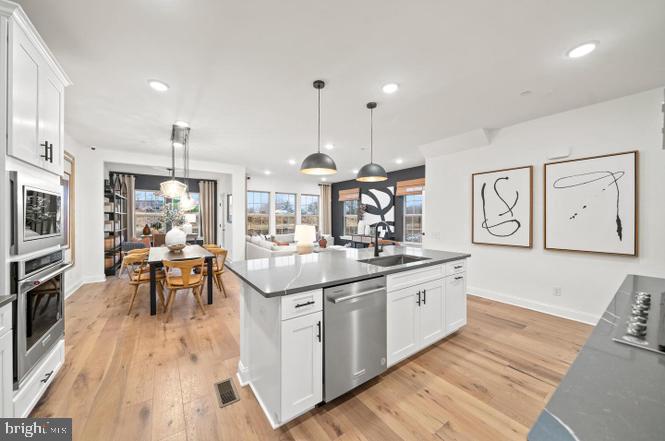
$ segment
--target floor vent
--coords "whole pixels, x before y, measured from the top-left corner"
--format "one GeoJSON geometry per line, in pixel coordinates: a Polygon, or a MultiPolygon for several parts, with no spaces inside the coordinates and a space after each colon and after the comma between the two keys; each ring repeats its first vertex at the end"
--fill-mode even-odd
{"type": "Polygon", "coordinates": [[[232,404],[236,402],[240,399],[238,395],[234,384],[231,378],[229,378],[215,384],[216,393],[220,407],[224,407],[228,405],[232,404]]]}

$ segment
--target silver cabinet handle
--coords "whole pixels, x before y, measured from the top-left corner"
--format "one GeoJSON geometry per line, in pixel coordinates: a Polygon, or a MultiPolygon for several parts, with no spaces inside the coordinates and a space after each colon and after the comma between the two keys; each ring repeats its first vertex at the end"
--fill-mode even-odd
{"type": "Polygon", "coordinates": [[[457,280],[463,279],[463,276],[458,276],[453,279],[457,280]]]}
{"type": "Polygon", "coordinates": [[[381,287],[382,288],[378,288],[370,290],[337,297],[328,297],[328,300],[335,304],[350,300],[361,297],[374,294],[376,293],[385,292],[385,288],[381,287]]]}

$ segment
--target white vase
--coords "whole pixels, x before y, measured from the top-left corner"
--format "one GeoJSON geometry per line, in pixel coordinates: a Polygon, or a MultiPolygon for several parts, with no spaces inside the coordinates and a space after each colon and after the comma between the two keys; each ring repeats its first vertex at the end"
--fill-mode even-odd
{"type": "Polygon", "coordinates": [[[170,248],[174,246],[182,245],[186,245],[186,234],[180,227],[174,227],[166,233],[165,240],[165,245],[170,248]]]}

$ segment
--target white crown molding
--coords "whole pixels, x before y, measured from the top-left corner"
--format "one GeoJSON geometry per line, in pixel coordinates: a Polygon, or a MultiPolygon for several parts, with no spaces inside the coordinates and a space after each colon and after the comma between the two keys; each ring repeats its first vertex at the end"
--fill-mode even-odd
{"type": "Polygon", "coordinates": [[[52,67],[61,82],[66,87],[72,84],[71,80],[50,50],[20,5],[6,0],[0,0],[0,16],[13,20],[26,31],[28,37],[32,43],[45,58],[52,67]]]}

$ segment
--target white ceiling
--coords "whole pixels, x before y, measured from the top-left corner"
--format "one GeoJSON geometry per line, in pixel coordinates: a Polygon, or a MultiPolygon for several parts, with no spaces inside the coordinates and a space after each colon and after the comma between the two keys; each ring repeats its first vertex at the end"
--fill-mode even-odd
{"type": "Polygon", "coordinates": [[[351,170],[368,161],[368,118],[365,102],[375,100],[380,104],[375,113],[375,159],[391,171],[425,162],[416,146],[478,128],[498,128],[537,117],[665,85],[665,2],[661,0],[439,0],[417,1],[367,0],[315,1],[126,0],[104,1],[76,0],[18,0],[75,84],[66,91],[66,130],[79,141],[102,148],[149,151],[168,156],[170,124],[179,118],[192,124],[192,157],[246,165],[250,174],[271,170],[276,178],[303,179],[287,159],[299,162],[316,148],[316,94],[310,83],[319,78],[329,83],[323,91],[323,141],[335,144],[331,153],[340,171],[331,181],[352,178],[351,170]],[[564,56],[568,49],[587,40],[600,40],[599,48],[586,58],[571,60],[564,56]],[[168,93],[160,94],[147,87],[146,80],[157,78],[171,85],[168,93]],[[382,84],[392,81],[402,85],[398,93],[388,96],[379,91],[382,84]],[[393,162],[398,156],[404,159],[402,166],[393,162]],[[525,89],[533,92],[526,97],[519,94],[525,89]]]}

